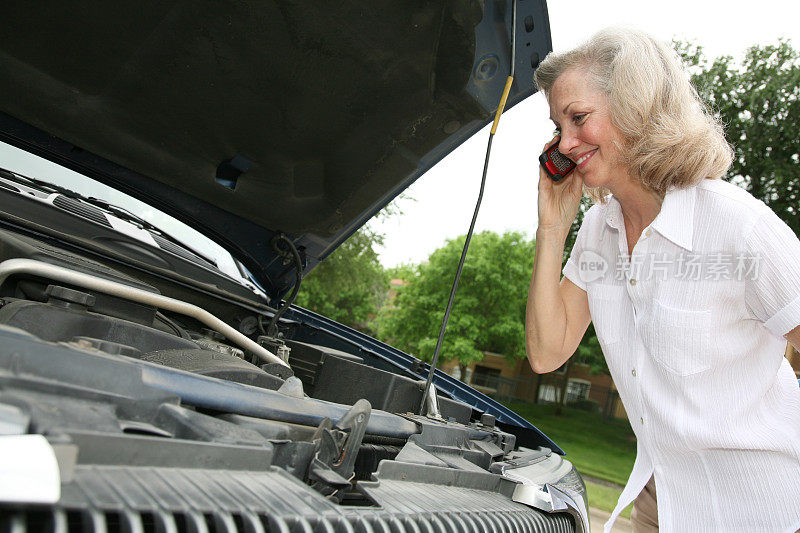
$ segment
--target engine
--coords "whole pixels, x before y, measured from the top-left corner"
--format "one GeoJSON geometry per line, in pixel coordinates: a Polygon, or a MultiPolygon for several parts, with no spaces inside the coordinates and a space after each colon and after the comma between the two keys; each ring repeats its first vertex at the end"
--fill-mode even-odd
{"type": "MultiPolygon", "coordinates": [[[[491,415],[474,422],[470,405],[439,396],[440,417],[417,415],[424,388],[420,380],[384,367],[330,332],[290,317],[280,325],[281,338],[259,335],[260,321],[271,312],[203,284],[166,279],[155,271],[115,265],[23,234],[0,230],[0,420],[6,433],[26,439],[44,438],[56,457],[61,497],[44,516],[38,507],[0,508],[32,530],[59,530],[62,515],[72,516],[68,530],[97,527],[103,531],[117,523],[152,525],[157,530],[208,518],[213,521],[275,521],[275,530],[380,530],[397,516],[407,517],[409,530],[430,529],[455,514],[474,513],[474,532],[491,527],[480,517],[503,513],[521,524],[534,519],[541,529],[580,530],[583,486],[572,465],[546,447],[523,448],[515,435],[496,427],[491,415]],[[184,511],[197,500],[199,488],[209,504],[203,515],[184,511]],[[278,345],[289,351],[288,366],[269,351],[278,345]],[[404,495],[413,494],[417,503],[410,509],[404,495]],[[261,492],[254,500],[249,491],[261,492]]],[[[200,525],[177,530],[204,530],[200,525]]]]}

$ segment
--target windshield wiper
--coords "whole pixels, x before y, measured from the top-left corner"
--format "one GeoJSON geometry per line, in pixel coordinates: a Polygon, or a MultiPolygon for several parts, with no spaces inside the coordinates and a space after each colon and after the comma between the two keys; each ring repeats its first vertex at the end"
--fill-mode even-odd
{"type": "Polygon", "coordinates": [[[121,207],[99,198],[85,196],[65,187],[10,171],[6,169],[0,169],[0,175],[4,178],[39,190],[45,193],[54,193],[63,195],[70,198],[96,207],[119,219],[132,224],[151,233],[153,233],[216,267],[216,261],[195,250],[173,237],[168,233],[148,221],[121,207]]]}
{"type": "MultiPolygon", "coordinates": [[[[124,208],[113,204],[105,200],[94,197],[86,197],[79,194],[77,199],[98,207],[108,212],[117,218],[138,226],[141,228],[157,234],[174,242],[176,241],[170,235],[148,221],[136,215],[124,208]]],[[[175,243],[185,247],[187,247],[179,242],[175,243]]]]}

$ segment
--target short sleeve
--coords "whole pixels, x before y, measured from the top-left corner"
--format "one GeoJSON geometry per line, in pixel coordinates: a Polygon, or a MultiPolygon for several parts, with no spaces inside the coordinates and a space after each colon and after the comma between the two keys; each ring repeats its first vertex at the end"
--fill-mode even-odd
{"type": "Polygon", "coordinates": [[[580,227],[574,244],[569,257],[562,271],[563,275],[580,288],[586,292],[587,286],[586,282],[581,279],[578,262],[580,256],[584,249],[586,240],[587,228],[594,223],[594,219],[597,214],[597,206],[592,206],[585,214],[583,222],[580,227]]]}
{"type": "Polygon", "coordinates": [[[762,321],[771,332],[778,336],[784,336],[800,324],[800,241],[790,228],[772,210],[766,209],[764,213],[758,218],[745,240],[745,251],[741,260],[747,263],[747,269],[743,269],[745,284],[745,303],[754,317],[762,321]]]}

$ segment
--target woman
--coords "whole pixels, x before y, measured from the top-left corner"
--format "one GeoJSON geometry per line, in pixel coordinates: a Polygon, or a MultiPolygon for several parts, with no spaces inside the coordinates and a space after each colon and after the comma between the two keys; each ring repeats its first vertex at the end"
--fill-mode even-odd
{"type": "Polygon", "coordinates": [[[555,184],[540,170],[535,262],[527,306],[526,341],[529,360],[536,373],[557,370],[574,353],[591,320],[637,438],[637,457],[631,475],[605,531],[609,531],[618,513],[635,499],[632,520],[635,531],[768,531],[794,531],[800,528],[800,387],[784,355],[786,340],[800,348],[800,241],[765,204],[722,179],[733,157],[718,123],[706,113],[674,50],[639,32],[609,28],[573,51],[548,55],[536,72],[535,81],[547,98],[560,152],[578,165],[568,177],[555,184]],[[565,239],[578,210],[583,187],[597,202],[588,210],[560,280],[565,239]]]}

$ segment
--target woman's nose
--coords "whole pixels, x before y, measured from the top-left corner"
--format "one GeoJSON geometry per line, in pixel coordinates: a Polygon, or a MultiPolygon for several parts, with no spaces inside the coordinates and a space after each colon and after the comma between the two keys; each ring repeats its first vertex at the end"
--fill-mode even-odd
{"type": "Polygon", "coordinates": [[[576,136],[572,132],[568,131],[562,131],[561,138],[559,142],[559,150],[562,154],[566,155],[572,151],[576,147],[580,144],[580,143],[576,136]]]}

